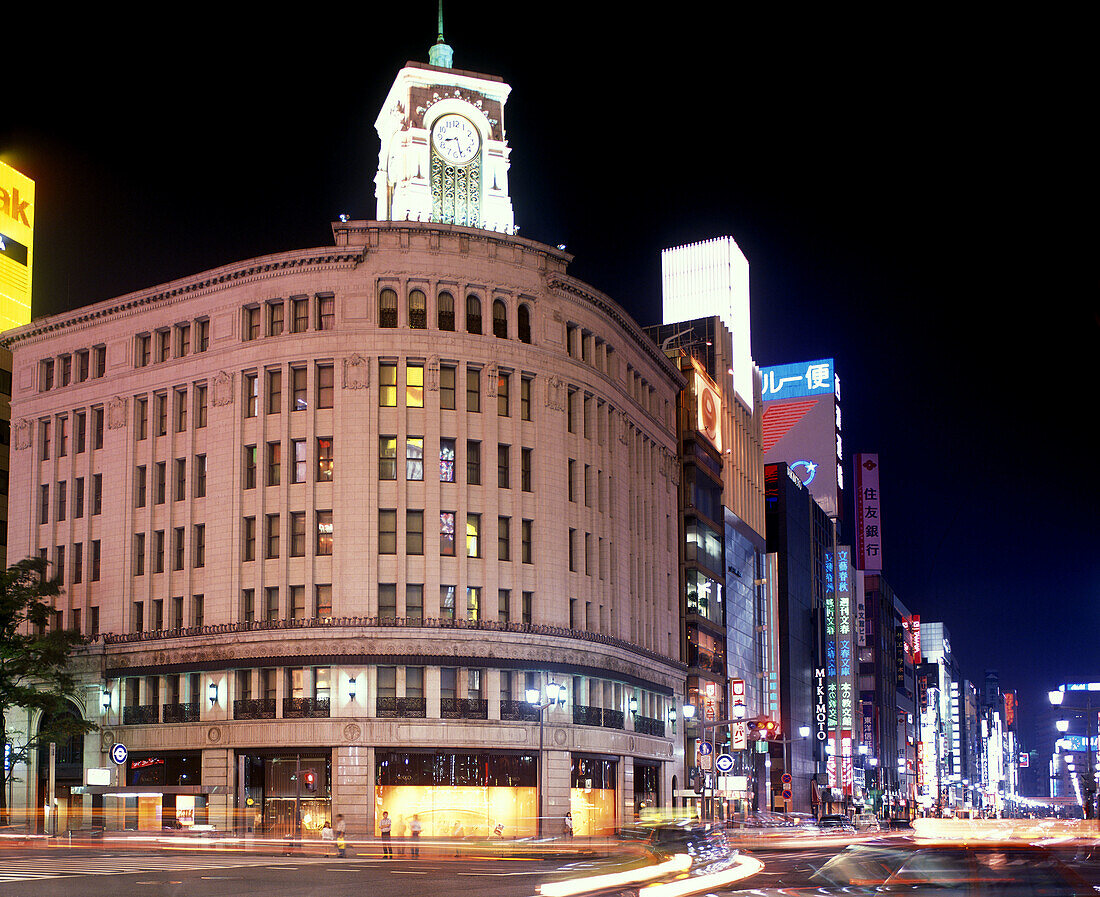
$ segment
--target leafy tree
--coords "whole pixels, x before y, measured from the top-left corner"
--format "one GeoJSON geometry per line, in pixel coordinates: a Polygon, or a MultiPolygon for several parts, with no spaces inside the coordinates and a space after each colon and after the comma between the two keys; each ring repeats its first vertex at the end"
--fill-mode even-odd
{"type": "Polygon", "coordinates": [[[58,580],[47,579],[48,563],[41,558],[28,558],[9,567],[0,574],[2,589],[0,596],[0,745],[8,745],[6,712],[11,708],[24,708],[29,711],[40,710],[46,725],[35,734],[27,733],[21,744],[8,746],[10,763],[0,788],[0,818],[7,815],[8,782],[18,761],[26,761],[40,746],[52,742],[63,742],[72,736],[94,730],[96,726],[68,713],[69,699],[77,692],[77,679],[69,668],[71,649],[84,641],[80,633],[52,627],[53,598],[62,592],[58,580]]]}

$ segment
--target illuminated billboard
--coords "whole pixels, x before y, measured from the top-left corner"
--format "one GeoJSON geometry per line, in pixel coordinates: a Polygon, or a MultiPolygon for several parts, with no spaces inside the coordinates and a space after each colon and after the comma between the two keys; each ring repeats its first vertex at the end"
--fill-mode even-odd
{"type": "Polygon", "coordinates": [[[860,569],[870,572],[882,572],[882,516],[878,458],[877,454],[856,454],[854,460],[856,500],[856,519],[855,524],[858,560],[860,569]]]}
{"type": "Polygon", "coordinates": [[[707,437],[720,453],[723,447],[722,436],[722,402],[719,390],[700,370],[700,366],[692,360],[695,367],[693,384],[696,401],[697,417],[696,424],[697,430],[707,437]]]}
{"type": "Polygon", "coordinates": [[[801,480],[828,515],[836,520],[842,513],[843,463],[839,380],[831,358],[763,368],[763,396],[762,443],[765,464],[784,462],[801,480]]]}
{"type": "Polygon", "coordinates": [[[31,301],[35,188],[34,181],[0,161],[0,331],[27,324],[31,319],[31,301]]]}

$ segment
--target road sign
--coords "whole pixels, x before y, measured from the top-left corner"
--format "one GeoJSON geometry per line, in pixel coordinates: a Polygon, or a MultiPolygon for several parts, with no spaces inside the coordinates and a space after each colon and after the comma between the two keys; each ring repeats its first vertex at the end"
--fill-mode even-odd
{"type": "Polygon", "coordinates": [[[785,772],[781,776],[781,781],[783,785],[790,785],[792,780],[791,775],[785,772]]]}
{"type": "Polygon", "coordinates": [[[782,798],[783,796],[784,801],[790,801],[792,798],[792,791],[789,789],[784,789],[782,793],[782,798]]]}
{"type": "Polygon", "coordinates": [[[722,773],[728,773],[733,769],[734,763],[733,757],[727,753],[719,754],[715,759],[715,766],[718,771],[722,773]]]}
{"type": "Polygon", "coordinates": [[[705,741],[700,742],[698,749],[700,756],[710,756],[713,752],[713,745],[705,741]]]}
{"type": "Polygon", "coordinates": [[[125,763],[128,755],[127,747],[121,743],[115,743],[110,750],[110,757],[116,764],[121,765],[125,763]]]}

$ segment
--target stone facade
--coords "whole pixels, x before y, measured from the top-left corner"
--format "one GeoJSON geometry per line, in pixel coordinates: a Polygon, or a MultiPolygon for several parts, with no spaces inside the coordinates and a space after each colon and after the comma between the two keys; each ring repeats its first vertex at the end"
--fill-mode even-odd
{"type": "MultiPolygon", "coordinates": [[[[544,713],[543,816],[561,818],[570,803],[578,757],[605,758],[616,772],[616,823],[633,818],[633,759],[661,763],[661,801],[669,802],[674,765],[682,768],[666,718],[683,701],[684,669],[678,660],[679,598],[674,408],[683,380],[618,304],[567,274],[568,254],[526,239],[448,225],[353,221],[334,224],[335,245],[253,259],[27,325],[8,334],[14,369],[11,460],[9,558],[43,554],[64,573],[56,624],[83,630],[88,701],[79,711],[111,736],[85,738],[84,767],[108,766],[106,741],[124,741],[133,757],[200,756],[210,824],[244,826],[245,783],[238,781],[239,758],[322,750],[332,766],[324,789],[355,831],[374,831],[376,753],[396,751],[538,753],[539,717],[521,709],[527,689],[564,682],[567,700],[544,713]]],[[[30,769],[15,805],[42,806],[38,769],[30,769]]],[[[70,813],[90,803],[71,798],[70,813]]]]}

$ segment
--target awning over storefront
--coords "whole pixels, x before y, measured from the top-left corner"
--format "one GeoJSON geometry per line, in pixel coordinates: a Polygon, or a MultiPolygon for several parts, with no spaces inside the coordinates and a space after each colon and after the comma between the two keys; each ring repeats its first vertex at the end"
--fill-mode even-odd
{"type": "Polygon", "coordinates": [[[199,796],[223,794],[228,794],[226,786],[220,785],[182,785],[172,786],[164,785],[136,786],[114,785],[87,785],[71,787],[70,793],[74,795],[102,795],[116,797],[149,797],[169,795],[192,795],[199,796]]]}

